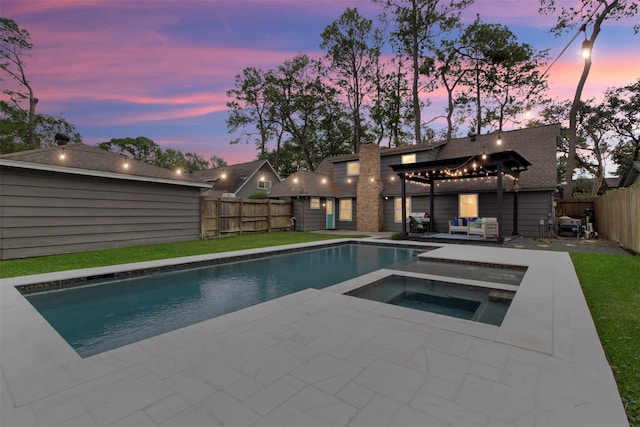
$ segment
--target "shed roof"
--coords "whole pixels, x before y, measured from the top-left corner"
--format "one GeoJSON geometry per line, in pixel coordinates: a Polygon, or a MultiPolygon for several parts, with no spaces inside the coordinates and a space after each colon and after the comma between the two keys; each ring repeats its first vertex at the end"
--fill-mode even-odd
{"type": "Polygon", "coordinates": [[[0,166],[14,167],[26,169],[44,170],[55,172],[129,180],[154,182],[206,188],[211,185],[195,178],[191,175],[162,168],[96,147],[79,143],[18,152],[0,155],[0,166]]]}

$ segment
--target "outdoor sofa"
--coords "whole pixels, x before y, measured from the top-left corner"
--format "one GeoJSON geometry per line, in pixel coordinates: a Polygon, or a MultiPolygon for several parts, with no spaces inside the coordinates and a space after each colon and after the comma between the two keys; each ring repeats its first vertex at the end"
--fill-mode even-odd
{"type": "Polygon", "coordinates": [[[497,218],[485,217],[487,218],[455,218],[449,221],[449,234],[456,233],[464,233],[469,236],[478,235],[485,239],[488,237],[498,237],[498,225],[497,218]]]}

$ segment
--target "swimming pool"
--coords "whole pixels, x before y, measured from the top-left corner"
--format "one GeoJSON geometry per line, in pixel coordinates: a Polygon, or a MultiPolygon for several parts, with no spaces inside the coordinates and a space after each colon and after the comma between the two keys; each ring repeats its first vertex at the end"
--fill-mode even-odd
{"type": "Polygon", "coordinates": [[[383,268],[402,268],[428,249],[364,244],[341,244],[298,252],[266,256],[260,258],[174,271],[153,272],[133,277],[93,279],[79,286],[59,287],[33,292],[22,291],[26,298],[74,349],[83,358],[228,313],[272,299],[308,288],[323,288],[383,268]]]}

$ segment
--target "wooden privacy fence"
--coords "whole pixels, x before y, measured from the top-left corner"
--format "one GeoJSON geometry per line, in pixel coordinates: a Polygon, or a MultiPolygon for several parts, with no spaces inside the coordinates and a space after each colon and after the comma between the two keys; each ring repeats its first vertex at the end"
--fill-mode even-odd
{"type": "Polygon", "coordinates": [[[594,199],[595,211],[594,217],[595,221],[594,227],[597,232],[611,240],[617,242],[623,247],[628,249],[636,253],[640,253],[640,186],[637,185],[632,187],[616,189],[594,199]]]}
{"type": "Polygon", "coordinates": [[[293,210],[292,203],[288,201],[252,199],[219,198],[201,197],[201,238],[209,239],[232,234],[289,230],[292,229],[291,219],[293,210]]]}
{"type": "Polygon", "coordinates": [[[556,204],[555,211],[556,217],[564,216],[568,216],[574,218],[584,218],[586,209],[594,210],[594,203],[591,201],[584,201],[557,201],[556,204]]]}

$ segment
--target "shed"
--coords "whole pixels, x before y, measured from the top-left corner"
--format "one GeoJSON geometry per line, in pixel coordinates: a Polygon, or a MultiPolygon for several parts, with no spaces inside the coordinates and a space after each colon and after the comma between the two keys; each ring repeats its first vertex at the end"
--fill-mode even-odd
{"type": "Polygon", "coordinates": [[[0,155],[0,259],[21,258],[156,243],[192,240],[200,237],[200,192],[211,185],[183,173],[164,169],[95,147],[83,144],[73,144],[0,155]]]}

